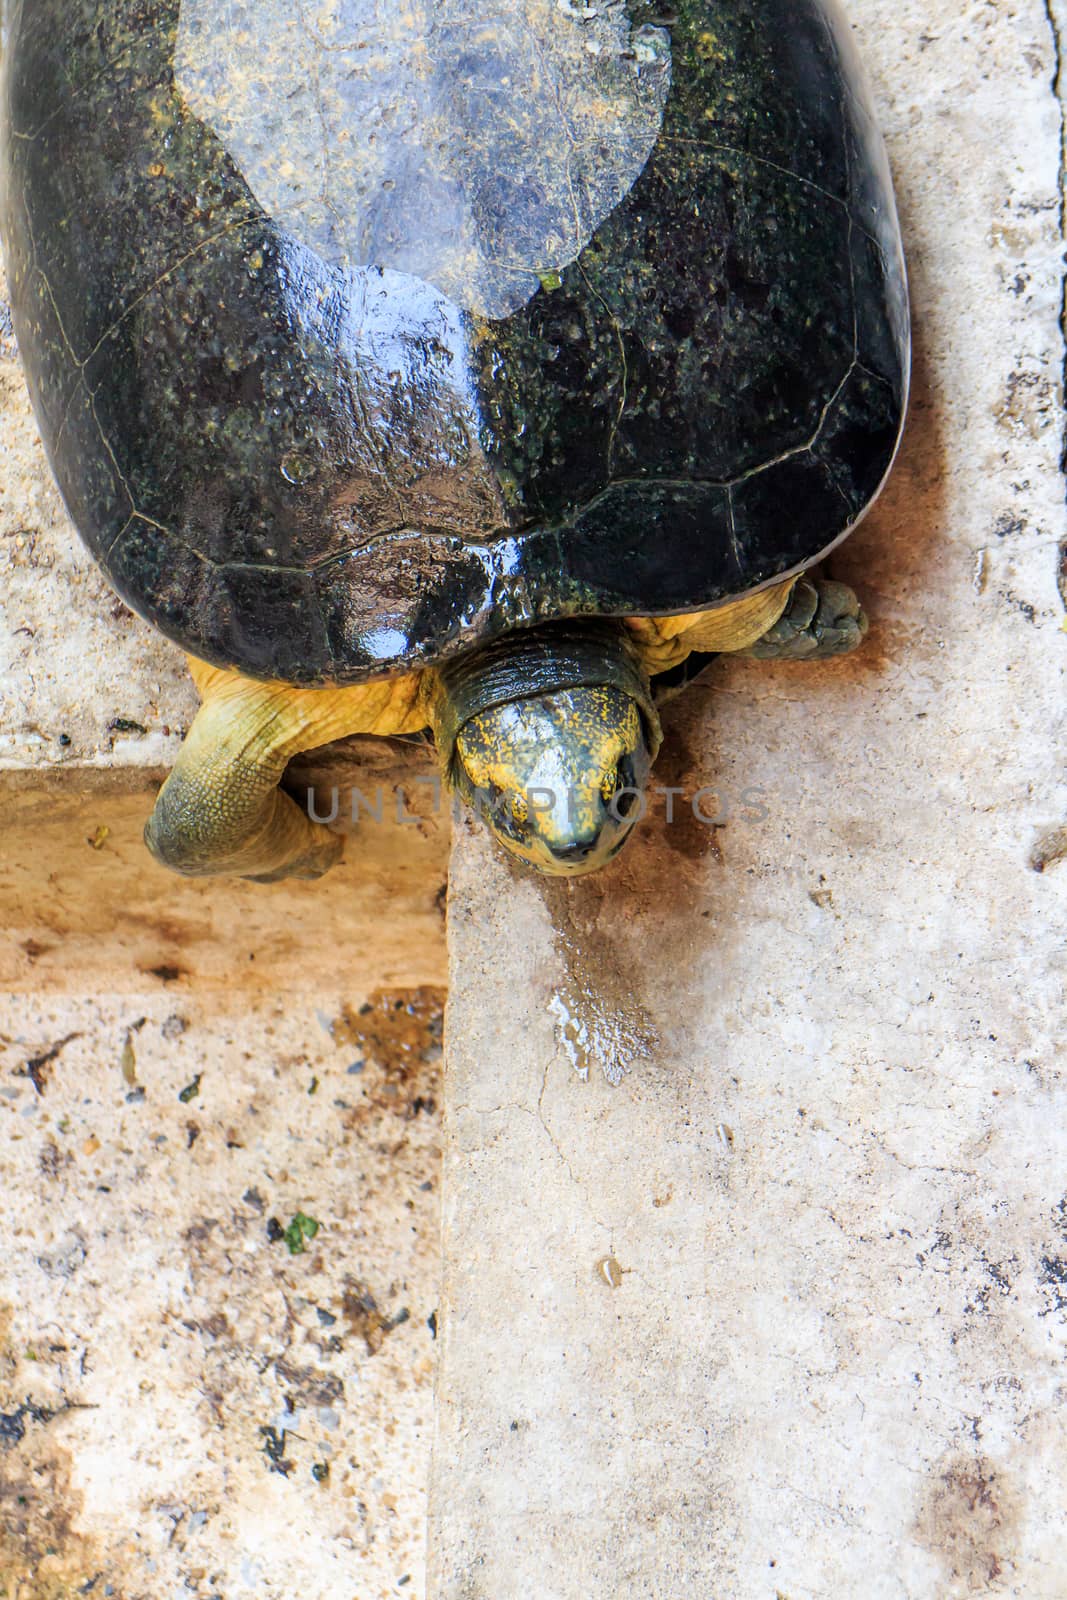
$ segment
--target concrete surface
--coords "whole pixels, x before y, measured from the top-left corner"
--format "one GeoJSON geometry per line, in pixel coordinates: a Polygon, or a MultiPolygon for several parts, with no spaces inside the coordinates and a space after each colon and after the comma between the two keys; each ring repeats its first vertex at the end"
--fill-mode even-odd
{"type": "Polygon", "coordinates": [[[158,870],[141,845],[143,822],[197,704],[180,656],[117,602],[76,540],[50,479],[4,319],[0,289],[0,1053],[0,1185],[5,1257],[0,1275],[0,1594],[7,1600],[62,1600],[85,1594],[128,1600],[373,1600],[424,1596],[424,1540],[438,1270],[438,1093],[449,817],[434,810],[426,751],[362,740],[305,758],[288,776],[294,792],[314,786],[320,815],[358,790],[365,804],[345,862],[328,886],[187,883],[158,870]],[[321,1225],[301,1255],[277,1238],[301,1212],[321,1225]]]}
{"type": "Polygon", "coordinates": [[[1067,1315],[1067,1090],[1064,1048],[1067,895],[1063,604],[1056,584],[1063,538],[1061,125],[1054,30],[1041,3],[853,0],[852,15],[882,104],[912,259],[918,354],[915,406],[901,464],[882,506],[833,563],[868,599],[874,630],[860,657],[818,667],[725,663],[674,714],[660,780],[686,792],[718,787],[723,825],[704,827],[681,797],[670,825],[663,797],[633,850],[600,879],[550,893],[514,876],[481,836],[463,833],[452,858],[441,1367],[430,1518],[432,1600],[720,1597],[724,1600],[949,1600],[977,1594],[1059,1600],[1067,1593],[1064,1338],[1067,1315]]]}
{"type": "MultiPolygon", "coordinates": [[[[601,881],[554,894],[518,880],[482,838],[460,834],[453,873],[445,1289],[429,1591],[437,1600],[714,1595],[721,1600],[1010,1595],[1059,1600],[1067,1590],[1062,1364],[1067,1290],[1067,1153],[1062,1058],[1067,815],[1058,547],[1065,534],[1060,474],[1062,227],[1053,22],[1041,5],[855,0],[851,10],[883,104],[910,245],[920,346],[913,426],[889,497],[835,565],[864,588],[876,626],[862,660],[813,669],[730,664],[676,708],[659,778],[688,792],[717,784],[725,820],[714,829],[662,800],[632,853],[601,881]]],[[[368,843],[330,888],[217,893],[157,876],[136,842],[149,797],[196,705],[177,654],[119,605],[74,539],[50,481],[0,315],[0,804],[4,808],[0,889],[0,1101],[6,1257],[0,1283],[0,1571],[8,1600],[111,1594],[123,1600],[356,1600],[427,1595],[422,1559],[433,1342],[438,1095],[434,1015],[445,974],[440,899],[448,831],[439,820],[368,843]],[[269,1235],[302,1212],[322,1225],[302,1256],[269,1235]],[[416,1012],[411,1034],[382,1029],[389,1001],[358,1011],[381,988],[416,1012]]]]}
{"type": "Polygon", "coordinates": [[[6,1600],[64,1600],[90,1594],[125,1600],[371,1600],[423,1594],[425,1486],[432,1419],[433,1329],[438,1273],[438,1089],[442,992],[434,987],[365,996],[336,980],[332,992],[270,998],[233,992],[221,1008],[182,990],[102,999],[8,999],[0,1017],[0,1155],[4,1256],[0,1285],[0,1592],[6,1600]]]}

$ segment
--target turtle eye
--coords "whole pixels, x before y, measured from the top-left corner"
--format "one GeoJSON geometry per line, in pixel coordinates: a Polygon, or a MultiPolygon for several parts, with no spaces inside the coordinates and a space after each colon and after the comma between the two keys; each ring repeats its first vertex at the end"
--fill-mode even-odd
{"type": "Polygon", "coordinates": [[[507,793],[494,783],[490,782],[481,803],[485,814],[492,819],[508,816],[507,793]]]}
{"type": "Polygon", "coordinates": [[[638,803],[638,795],[633,789],[626,789],[621,793],[621,797],[616,800],[613,808],[615,816],[621,821],[628,817],[638,803]]]}

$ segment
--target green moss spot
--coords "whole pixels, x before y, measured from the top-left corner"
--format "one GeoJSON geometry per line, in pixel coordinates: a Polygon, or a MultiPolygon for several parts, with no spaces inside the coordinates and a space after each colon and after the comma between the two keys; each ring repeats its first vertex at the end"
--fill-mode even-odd
{"type": "Polygon", "coordinates": [[[291,1255],[297,1255],[305,1252],[306,1242],[314,1239],[320,1229],[320,1222],[299,1211],[291,1220],[283,1235],[289,1251],[291,1255]]]}

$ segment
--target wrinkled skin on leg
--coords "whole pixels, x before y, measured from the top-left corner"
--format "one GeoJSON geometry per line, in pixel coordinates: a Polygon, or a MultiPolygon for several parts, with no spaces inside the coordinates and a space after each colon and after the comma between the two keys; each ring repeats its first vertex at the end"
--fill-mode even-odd
{"type": "Polygon", "coordinates": [[[797,581],[789,603],[779,621],[742,653],[760,660],[815,660],[850,653],[862,643],[868,631],[868,620],[854,591],[843,583],[817,578],[803,577],[797,581]]]}
{"type": "Polygon", "coordinates": [[[323,876],[343,855],[344,839],[317,823],[279,787],[289,761],[301,752],[353,734],[417,732],[428,724],[427,685],[420,675],[384,680],[355,688],[314,691],[247,679],[191,659],[190,666],[203,702],[171,774],[160,793],[144,834],[149,850],[162,865],[185,876],[242,876],[266,883],[289,877],[313,879],[323,876]]]}

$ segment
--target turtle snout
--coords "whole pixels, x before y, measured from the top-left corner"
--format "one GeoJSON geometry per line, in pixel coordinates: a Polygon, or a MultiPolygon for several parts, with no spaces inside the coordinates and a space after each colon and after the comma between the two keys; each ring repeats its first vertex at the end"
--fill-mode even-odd
{"type": "Polygon", "coordinates": [[[594,840],[586,843],[576,843],[556,849],[553,853],[557,861],[566,868],[581,868],[588,863],[596,851],[597,841],[594,840]]]}
{"type": "Polygon", "coordinates": [[[533,853],[541,870],[556,875],[575,876],[595,870],[605,864],[621,850],[644,810],[643,793],[647,776],[647,762],[640,773],[632,755],[626,754],[607,775],[593,775],[586,783],[572,788],[555,803],[538,808],[536,794],[530,794],[530,817],[525,844],[533,853]]]}

